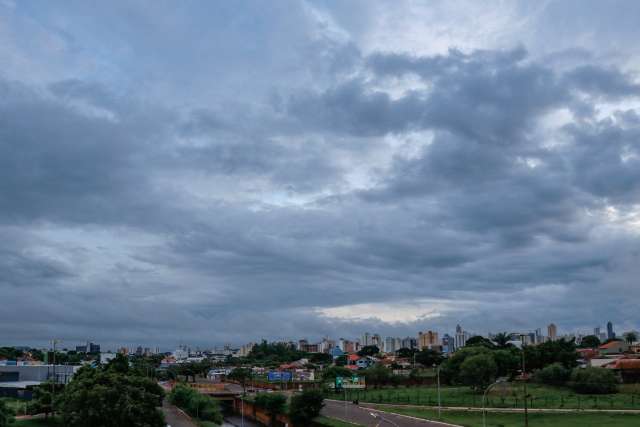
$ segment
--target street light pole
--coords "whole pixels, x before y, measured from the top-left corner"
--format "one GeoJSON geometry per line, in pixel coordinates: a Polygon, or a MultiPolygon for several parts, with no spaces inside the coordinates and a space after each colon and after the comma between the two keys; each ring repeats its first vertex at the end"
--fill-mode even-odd
{"type": "Polygon", "coordinates": [[[524,395],[524,409],[525,423],[525,427],[529,427],[528,418],[528,406],[527,399],[528,395],[527,388],[526,372],[525,361],[525,334],[521,334],[522,352],[522,375],[524,395]]]}
{"type": "Polygon", "coordinates": [[[433,365],[436,370],[437,378],[437,390],[438,410],[438,419],[441,419],[441,406],[442,408],[441,401],[441,397],[440,376],[440,365],[435,364],[433,365]]]}
{"type": "Polygon", "coordinates": [[[492,384],[488,386],[483,395],[483,427],[486,427],[486,398],[490,389],[496,385],[501,383],[504,382],[504,378],[499,378],[497,381],[492,384]]]}

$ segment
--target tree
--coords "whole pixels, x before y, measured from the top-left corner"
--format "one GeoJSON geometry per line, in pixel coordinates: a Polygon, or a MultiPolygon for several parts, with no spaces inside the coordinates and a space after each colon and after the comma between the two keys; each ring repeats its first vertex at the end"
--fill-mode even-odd
{"type": "Polygon", "coordinates": [[[324,399],[323,393],[319,390],[308,390],[294,396],[291,400],[289,413],[292,421],[295,426],[306,426],[311,425],[311,421],[318,416],[324,405],[323,401],[324,399]]]}
{"type": "Polygon", "coordinates": [[[554,363],[561,363],[566,369],[571,369],[577,366],[579,357],[574,340],[570,340],[560,339],[561,340],[550,341],[534,346],[527,346],[524,348],[526,363],[526,368],[529,373],[554,363]]]}
{"type": "Polygon", "coordinates": [[[347,355],[340,355],[334,360],[334,364],[337,366],[343,366],[347,365],[348,359],[347,360],[347,355]]]}
{"type": "Polygon", "coordinates": [[[460,379],[464,384],[469,386],[474,390],[479,391],[483,390],[493,382],[495,381],[497,370],[496,364],[492,355],[487,353],[468,357],[462,364],[460,368],[460,379]]]}
{"type": "Polygon", "coordinates": [[[120,372],[116,369],[83,367],[74,376],[72,380],[64,389],[55,402],[55,407],[59,411],[64,425],[68,427],[116,427],[120,426],[141,427],[164,427],[164,415],[156,408],[161,405],[164,392],[156,382],[138,375],[129,375],[120,372]]]}
{"type": "Polygon", "coordinates": [[[9,424],[13,422],[13,417],[9,407],[6,404],[4,400],[0,400],[0,427],[5,427],[9,426],[9,424]]]}
{"type": "Polygon", "coordinates": [[[408,358],[412,359],[414,354],[419,350],[413,349],[411,349],[404,347],[396,351],[396,355],[399,357],[404,358],[408,358]]]}
{"type": "Polygon", "coordinates": [[[494,359],[497,367],[497,377],[514,377],[521,367],[521,353],[516,347],[507,347],[506,348],[494,351],[492,353],[494,359]]]}
{"type": "Polygon", "coordinates": [[[283,394],[277,393],[258,393],[254,400],[255,405],[263,409],[269,414],[270,418],[270,425],[274,425],[275,419],[278,414],[283,413],[286,405],[287,399],[283,394]]]}
{"type": "Polygon", "coordinates": [[[466,342],[465,346],[483,346],[487,348],[491,349],[495,348],[495,344],[490,340],[484,337],[480,336],[474,336],[470,338],[466,342]]]}
{"type": "Polygon", "coordinates": [[[449,384],[458,384],[462,383],[460,376],[460,369],[462,364],[466,359],[466,358],[480,354],[485,354],[490,353],[490,350],[483,346],[474,346],[468,347],[466,346],[455,352],[452,356],[448,358],[441,364],[440,369],[441,377],[443,381],[449,384]]]}
{"type": "Polygon", "coordinates": [[[601,344],[600,340],[597,336],[593,335],[587,335],[581,339],[580,346],[580,348],[598,348],[601,344]]]}
{"type": "Polygon", "coordinates": [[[352,375],[352,371],[344,367],[340,366],[334,366],[326,369],[322,372],[322,376],[325,381],[329,380],[334,381],[336,377],[349,377],[352,375]]]}
{"type": "Polygon", "coordinates": [[[630,345],[631,345],[638,340],[637,334],[635,332],[631,331],[624,334],[625,341],[630,345]]]}
{"type": "Polygon", "coordinates": [[[357,354],[362,357],[369,356],[373,356],[378,355],[380,351],[378,347],[374,345],[370,345],[368,346],[364,346],[357,354]]]}
{"type": "Polygon", "coordinates": [[[415,361],[421,364],[426,367],[431,367],[434,365],[440,365],[444,359],[442,353],[432,349],[423,349],[415,354],[415,361]]]}
{"type": "Polygon", "coordinates": [[[34,388],[33,393],[33,399],[30,406],[30,413],[38,414],[45,413],[45,419],[48,419],[49,415],[52,411],[52,394],[51,392],[52,382],[45,382],[34,388]]]}
{"type": "Polygon", "coordinates": [[[534,378],[535,381],[544,384],[556,386],[560,386],[565,384],[569,379],[572,371],[566,368],[560,363],[555,363],[550,365],[549,365],[535,373],[534,378]]]}
{"type": "Polygon", "coordinates": [[[589,368],[575,368],[572,372],[569,384],[572,389],[578,393],[589,394],[603,394],[616,393],[618,390],[618,381],[613,371],[605,368],[587,367],[589,368]]]}
{"type": "Polygon", "coordinates": [[[388,384],[390,381],[393,375],[391,370],[381,365],[375,365],[361,372],[366,379],[367,386],[371,385],[377,387],[388,384]]]}
{"type": "Polygon", "coordinates": [[[508,341],[511,341],[512,336],[513,335],[507,332],[500,332],[493,337],[493,341],[498,348],[502,349],[510,347],[514,346],[508,341]]]}
{"type": "Polygon", "coordinates": [[[234,380],[239,382],[243,389],[243,394],[247,393],[246,392],[246,384],[252,380],[253,376],[253,371],[248,368],[243,368],[239,367],[241,368],[236,368],[231,371],[227,376],[228,379],[234,380]]]}

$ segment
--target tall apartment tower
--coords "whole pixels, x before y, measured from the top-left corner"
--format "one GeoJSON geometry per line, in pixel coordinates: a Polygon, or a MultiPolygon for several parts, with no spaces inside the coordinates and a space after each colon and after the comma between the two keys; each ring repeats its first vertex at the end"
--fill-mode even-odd
{"type": "Polygon", "coordinates": [[[465,346],[467,341],[469,338],[469,334],[465,331],[462,328],[459,324],[456,326],[455,341],[455,348],[456,350],[461,348],[465,346]]]}
{"type": "Polygon", "coordinates": [[[607,339],[611,340],[616,338],[616,335],[613,329],[613,325],[611,321],[610,320],[607,324],[607,339]]]}
{"type": "Polygon", "coordinates": [[[430,330],[425,332],[420,332],[418,336],[418,349],[420,350],[428,348],[432,348],[434,346],[439,346],[440,344],[438,337],[438,333],[430,330]]]}
{"type": "Polygon", "coordinates": [[[548,334],[549,340],[554,341],[557,339],[557,326],[553,323],[552,323],[548,325],[548,334]]]}

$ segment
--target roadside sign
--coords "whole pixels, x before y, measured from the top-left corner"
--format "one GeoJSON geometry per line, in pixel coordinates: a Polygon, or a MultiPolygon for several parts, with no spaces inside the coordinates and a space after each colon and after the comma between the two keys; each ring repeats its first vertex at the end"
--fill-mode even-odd
{"type": "Polygon", "coordinates": [[[277,371],[270,371],[267,376],[269,382],[287,382],[292,380],[292,374],[291,372],[283,371],[285,372],[277,371]]]}

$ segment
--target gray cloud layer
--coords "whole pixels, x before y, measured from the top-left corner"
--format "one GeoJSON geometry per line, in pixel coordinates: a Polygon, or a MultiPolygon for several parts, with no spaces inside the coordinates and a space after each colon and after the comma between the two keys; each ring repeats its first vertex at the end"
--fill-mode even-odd
{"type": "MultiPolygon", "coordinates": [[[[153,10],[134,3],[101,12],[76,3],[63,12],[37,2],[0,5],[1,59],[7,66],[0,78],[0,334],[7,343],[43,342],[55,336],[71,342],[88,338],[111,344],[237,343],[258,339],[357,335],[365,329],[404,335],[425,328],[452,329],[458,321],[479,332],[535,328],[553,321],[566,331],[592,327],[610,320],[626,328],[636,327],[640,188],[638,52],[628,42],[631,29],[621,24],[619,34],[603,28],[603,37],[618,40],[618,48],[566,34],[553,52],[542,42],[545,23],[566,13],[567,1],[531,11],[522,4],[508,12],[528,21],[519,28],[497,18],[483,30],[496,36],[479,42],[457,31],[456,19],[467,14],[435,3],[429,8],[407,2],[391,13],[367,4],[297,3],[267,8],[252,1],[231,6],[188,4],[171,14],[163,4],[153,10]],[[439,39],[426,27],[415,46],[400,37],[385,45],[384,31],[404,10],[424,13],[417,18],[446,20],[452,35],[439,39]],[[348,19],[347,8],[360,12],[358,20],[348,19]],[[509,45],[502,42],[504,33],[515,35],[509,45]],[[24,33],[33,34],[34,44],[24,42],[24,33]],[[432,53],[428,42],[446,47],[432,53]]],[[[583,21],[621,20],[617,10],[595,16],[580,6],[583,21]]],[[[422,27],[405,17],[408,32],[422,27]]]]}

